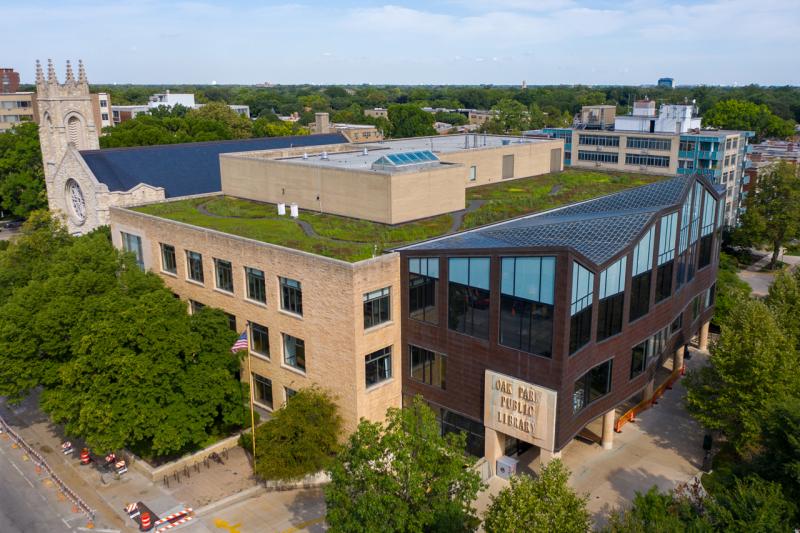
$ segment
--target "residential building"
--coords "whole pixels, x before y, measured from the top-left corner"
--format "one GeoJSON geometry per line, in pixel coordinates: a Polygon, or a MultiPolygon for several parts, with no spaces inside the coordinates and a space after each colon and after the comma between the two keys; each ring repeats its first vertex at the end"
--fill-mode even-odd
{"type": "MultiPolygon", "coordinates": [[[[162,107],[171,108],[178,105],[191,109],[199,109],[206,104],[199,104],[195,102],[195,97],[193,93],[173,93],[167,90],[163,93],[158,93],[150,96],[146,105],[135,105],[113,106],[112,111],[112,120],[114,125],[121,123],[134,118],[139,114],[145,113],[157,108],[162,107]]],[[[230,109],[242,116],[250,119],[250,111],[249,106],[237,104],[229,104],[230,109]]]]}
{"type": "Polygon", "coordinates": [[[607,125],[605,129],[598,129],[599,120],[584,124],[583,117],[600,117],[606,106],[585,106],[581,113],[582,120],[571,128],[544,128],[541,132],[565,141],[564,166],[666,175],[703,175],[725,187],[725,225],[736,225],[741,208],[743,172],[745,164],[745,154],[749,152],[748,139],[753,136],[753,132],[701,129],[701,118],[694,115],[694,105],[661,105],[657,114],[655,102],[650,100],[635,101],[632,115],[614,116],[613,126],[607,125]]]}
{"type": "Polygon", "coordinates": [[[95,124],[99,126],[101,130],[104,128],[114,126],[110,96],[108,93],[103,92],[99,93],[93,93],[91,94],[95,124]]]}
{"type": "Polygon", "coordinates": [[[388,118],[388,110],[385,108],[375,108],[371,109],[365,109],[363,115],[376,118],[388,118]]]}
{"type": "Polygon", "coordinates": [[[742,196],[744,200],[750,189],[751,184],[757,182],[760,174],[767,170],[775,163],[779,161],[785,161],[800,166],[800,143],[793,141],[767,140],[759,144],[749,145],[748,148],[752,150],[748,155],[745,164],[745,175],[743,179],[742,196]]]}
{"type": "Polygon", "coordinates": [[[18,72],[11,68],[0,67],[0,94],[5,94],[16,93],[19,91],[20,77],[18,72]]]}
{"type": "Polygon", "coordinates": [[[657,86],[659,87],[668,88],[672,89],[674,86],[674,79],[672,78],[667,77],[663,77],[658,79],[657,86]]]}
{"type": "Polygon", "coordinates": [[[13,92],[9,93],[0,93],[0,132],[8,130],[18,124],[28,121],[36,122],[36,99],[34,93],[30,92],[13,92]]]}
{"type": "MultiPolygon", "coordinates": [[[[488,110],[467,110],[467,114],[469,123],[480,126],[484,125],[487,121],[491,120],[496,114],[496,112],[488,110]]],[[[457,110],[460,112],[463,110],[457,110]]]]}
{"type": "Polygon", "coordinates": [[[339,133],[343,134],[351,142],[370,142],[381,141],[383,138],[383,132],[379,130],[373,125],[338,123],[330,123],[329,113],[319,112],[315,114],[315,122],[309,124],[308,126],[311,132],[316,134],[339,133]]]}

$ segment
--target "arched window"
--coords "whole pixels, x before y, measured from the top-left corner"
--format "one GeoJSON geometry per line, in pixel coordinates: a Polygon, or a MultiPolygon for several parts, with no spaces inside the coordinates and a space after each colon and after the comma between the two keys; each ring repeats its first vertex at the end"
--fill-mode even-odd
{"type": "Polygon", "coordinates": [[[72,145],[79,150],[84,148],[83,145],[82,122],[77,116],[69,116],[66,126],[68,143],[72,145]]]}

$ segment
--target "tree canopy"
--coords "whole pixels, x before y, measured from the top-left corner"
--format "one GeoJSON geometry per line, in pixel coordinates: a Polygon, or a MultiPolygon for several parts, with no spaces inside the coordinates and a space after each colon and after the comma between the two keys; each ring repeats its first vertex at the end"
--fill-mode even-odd
{"type": "Polygon", "coordinates": [[[418,396],[410,407],[402,409],[389,408],[386,425],[362,420],[330,468],[331,482],[325,489],[327,509],[326,520],[332,532],[382,531],[387,532],[460,532],[473,530],[478,523],[472,503],[482,485],[479,476],[472,467],[475,461],[465,454],[465,436],[462,432],[442,435],[434,413],[418,396]]]}
{"type": "Polygon", "coordinates": [[[38,132],[38,127],[35,123],[29,122],[20,124],[5,132],[0,134],[0,210],[18,217],[27,217],[31,211],[45,207],[47,203],[41,153],[38,132]]]}
{"type": "Polygon", "coordinates": [[[568,485],[569,471],[558,458],[543,467],[538,477],[534,478],[526,475],[511,477],[510,487],[503,488],[492,500],[485,516],[484,528],[487,533],[548,533],[557,531],[564,533],[584,533],[591,528],[591,518],[586,508],[587,498],[577,495],[568,485]]]}
{"type": "Polygon", "coordinates": [[[391,136],[395,138],[414,137],[419,136],[436,135],[436,130],[432,127],[435,120],[433,114],[423,110],[415,104],[397,104],[388,107],[388,116],[391,127],[391,136]]]}
{"type": "Polygon", "coordinates": [[[164,456],[178,453],[204,445],[212,436],[225,434],[244,423],[242,387],[235,377],[240,361],[228,351],[236,336],[229,328],[223,312],[209,308],[188,316],[185,302],[176,299],[157,276],[140,270],[131,254],[121,253],[111,245],[107,228],[76,238],[69,238],[61,225],[43,214],[33,216],[24,227],[23,233],[7,250],[0,252],[0,303],[0,354],[0,393],[17,399],[42,386],[41,405],[56,423],[64,423],[67,434],[82,437],[99,453],[126,447],[145,456],[164,456]]]}
{"type": "Polygon", "coordinates": [[[785,138],[794,134],[794,121],[783,119],[772,113],[767,105],[742,100],[730,99],[718,102],[703,115],[703,126],[715,126],[725,129],[755,131],[757,142],[769,138],[785,138]]]}

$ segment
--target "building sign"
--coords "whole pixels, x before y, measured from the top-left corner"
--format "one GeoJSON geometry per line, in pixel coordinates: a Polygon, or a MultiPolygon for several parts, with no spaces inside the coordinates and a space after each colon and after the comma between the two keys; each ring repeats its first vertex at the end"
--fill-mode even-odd
{"type": "Polygon", "coordinates": [[[555,391],[495,372],[486,369],[485,377],[484,422],[486,427],[548,450],[553,450],[555,433],[555,414],[557,394],[555,391]]]}

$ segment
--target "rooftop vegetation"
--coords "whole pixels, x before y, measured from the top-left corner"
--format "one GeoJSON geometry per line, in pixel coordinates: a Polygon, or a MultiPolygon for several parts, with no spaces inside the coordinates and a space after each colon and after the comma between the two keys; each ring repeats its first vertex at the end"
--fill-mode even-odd
{"type": "Polygon", "coordinates": [[[466,193],[467,205],[471,205],[474,210],[463,215],[449,214],[397,225],[389,225],[345,217],[302,210],[298,220],[278,215],[275,205],[227,196],[213,196],[166,202],[139,207],[134,210],[164,218],[352,262],[372,257],[383,250],[457,231],[532,213],[650,183],[665,178],[658,176],[597,172],[571,169],[563,172],[509,181],[468,189],[466,193]]]}

